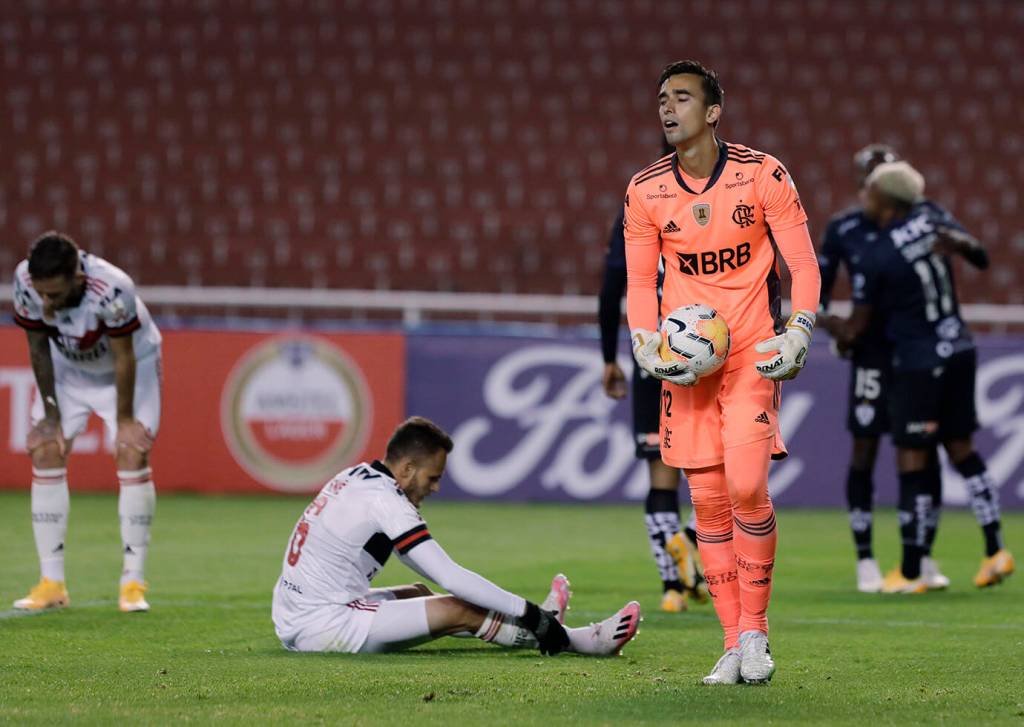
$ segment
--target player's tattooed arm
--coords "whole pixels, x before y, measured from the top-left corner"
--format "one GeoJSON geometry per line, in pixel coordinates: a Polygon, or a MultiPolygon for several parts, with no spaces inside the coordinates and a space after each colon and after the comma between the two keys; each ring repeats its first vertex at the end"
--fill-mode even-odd
{"type": "Polygon", "coordinates": [[[136,372],[136,361],[131,334],[109,338],[114,360],[114,372],[117,407],[117,427],[116,444],[118,448],[125,448],[143,453],[148,452],[152,445],[152,436],[134,416],[134,396],[136,372]]]}
{"type": "Polygon", "coordinates": [[[43,403],[45,419],[55,422],[60,422],[60,412],[56,397],[54,369],[49,342],[49,336],[45,331],[37,330],[27,330],[27,334],[31,363],[39,393],[43,403]]]}
{"type": "Polygon", "coordinates": [[[116,394],[117,398],[117,417],[120,423],[134,418],[134,397],[136,366],[132,336],[118,336],[110,339],[114,361],[116,394]]]}

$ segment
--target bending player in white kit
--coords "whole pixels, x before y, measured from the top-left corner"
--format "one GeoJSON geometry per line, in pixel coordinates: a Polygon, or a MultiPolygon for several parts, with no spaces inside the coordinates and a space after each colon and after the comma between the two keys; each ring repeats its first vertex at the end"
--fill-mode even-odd
{"type": "Polygon", "coordinates": [[[446,433],[427,419],[412,416],[395,430],[387,446],[385,459],[348,468],[325,485],[300,518],[287,546],[281,575],[274,590],[272,616],[277,636],[288,650],[372,653],[401,649],[448,635],[473,636],[502,646],[538,647],[543,654],[555,654],[564,650],[593,655],[614,655],[634,636],[640,621],[639,603],[631,602],[607,620],[581,628],[564,629],[561,622],[569,599],[568,580],[556,575],[548,598],[539,606],[505,590],[455,563],[432,537],[417,509],[424,498],[437,491],[453,443],[446,433]],[[453,595],[435,595],[423,584],[373,590],[369,583],[384,565],[393,549],[405,565],[449,591],[453,595]]]}
{"type": "Polygon", "coordinates": [[[41,579],[26,597],[14,602],[14,608],[30,610],[65,607],[69,604],[64,571],[64,546],[69,509],[66,462],[75,437],[85,429],[90,413],[96,413],[105,423],[108,444],[114,444],[120,492],[118,510],[124,556],[118,607],[125,612],[148,611],[144,567],[156,497],[148,457],[160,420],[160,334],[141,300],[137,298],[132,280],[121,270],[102,259],[81,251],[68,236],[51,231],[34,240],[27,259],[17,265],[14,282],[14,320],[26,330],[38,394],[32,405],[32,426],[26,443],[32,462],[31,504],[34,535],[41,568],[41,579]]]}

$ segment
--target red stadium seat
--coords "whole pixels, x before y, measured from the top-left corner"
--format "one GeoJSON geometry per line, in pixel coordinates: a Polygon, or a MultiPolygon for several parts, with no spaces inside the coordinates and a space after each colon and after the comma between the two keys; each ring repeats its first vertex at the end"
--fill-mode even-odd
{"type": "Polygon", "coordinates": [[[1016,100],[1024,96],[1020,38],[1024,36],[1024,10],[1012,4],[948,0],[900,4],[730,0],[694,0],[687,9],[696,22],[675,24],[656,3],[441,3],[420,14],[392,4],[267,2],[227,4],[212,15],[201,5],[171,1],[158,13],[146,4],[62,1],[5,5],[0,14],[5,83],[0,100],[0,137],[12,154],[0,172],[1,275],[8,279],[28,239],[57,225],[149,283],[593,293],[609,228],[630,174],[657,157],[659,145],[654,82],[661,67],[684,51],[720,70],[727,93],[721,134],[784,159],[801,189],[816,237],[831,213],[855,200],[850,154],[872,140],[892,142],[927,175],[930,196],[947,205],[992,248],[993,273],[960,275],[965,301],[1019,302],[1024,254],[1015,180],[1024,177],[1024,145],[1016,100]],[[950,86],[972,89],[970,104],[956,97],[950,86]],[[667,51],[664,30],[671,24],[674,43],[667,51]]]}

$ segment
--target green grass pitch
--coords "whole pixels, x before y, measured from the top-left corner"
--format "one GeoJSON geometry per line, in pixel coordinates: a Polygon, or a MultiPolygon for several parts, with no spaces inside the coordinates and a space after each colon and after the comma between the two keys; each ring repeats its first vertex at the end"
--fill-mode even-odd
{"type": "MultiPolygon", "coordinates": [[[[6,556],[0,579],[0,721],[15,724],[91,723],[176,724],[183,722],[241,724],[505,724],[758,723],[876,724],[891,723],[1020,723],[1024,717],[1024,576],[982,593],[969,583],[980,557],[981,538],[970,512],[946,512],[935,553],[954,584],[948,592],[912,597],[867,596],[854,592],[852,550],[843,512],[782,510],[772,618],[772,647],[779,669],[770,687],[701,687],[698,683],[720,652],[719,627],[709,604],[682,615],[661,615],[639,507],[560,506],[426,503],[424,511],[433,533],[457,560],[531,599],[540,600],[553,573],[564,570],[573,582],[572,625],[603,617],[633,597],[646,609],[639,637],[618,659],[595,660],[570,655],[543,659],[534,652],[508,651],[467,639],[447,639],[401,654],[368,657],[290,654],[279,648],[270,624],[270,595],[288,535],[306,500],[291,498],[234,499],[166,496],[159,500],[148,571],[152,612],[124,615],[115,610],[119,560],[115,497],[72,495],[67,562],[72,607],[63,612],[21,617],[7,609],[38,577],[26,493],[0,495],[0,545],[6,556]]],[[[885,510],[878,519],[876,542],[884,566],[896,561],[895,513],[885,510]]],[[[1024,515],[1005,517],[1007,541],[1024,553],[1024,515]]],[[[393,561],[377,581],[385,585],[413,581],[415,576],[393,561]]]]}

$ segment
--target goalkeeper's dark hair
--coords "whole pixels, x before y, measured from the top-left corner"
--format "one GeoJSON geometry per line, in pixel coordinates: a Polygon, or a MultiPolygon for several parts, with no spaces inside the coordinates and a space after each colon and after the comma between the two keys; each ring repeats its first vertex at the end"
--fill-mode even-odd
{"type": "Polygon", "coordinates": [[[80,267],[79,248],[69,236],[55,231],[47,231],[31,243],[28,259],[28,269],[30,277],[39,280],[57,277],[71,278],[77,273],[80,267]]]}
{"type": "Polygon", "coordinates": [[[453,443],[449,435],[435,423],[423,417],[413,416],[406,420],[398,426],[387,443],[386,452],[386,459],[390,462],[396,462],[406,457],[416,460],[433,455],[438,451],[451,452],[453,448],[453,443]]]}
{"type": "Polygon", "coordinates": [[[723,105],[724,93],[717,72],[703,66],[700,62],[693,60],[685,60],[672,63],[665,67],[661,73],[658,82],[658,89],[672,76],[684,74],[689,74],[701,77],[705,106],[723,105]]]}

